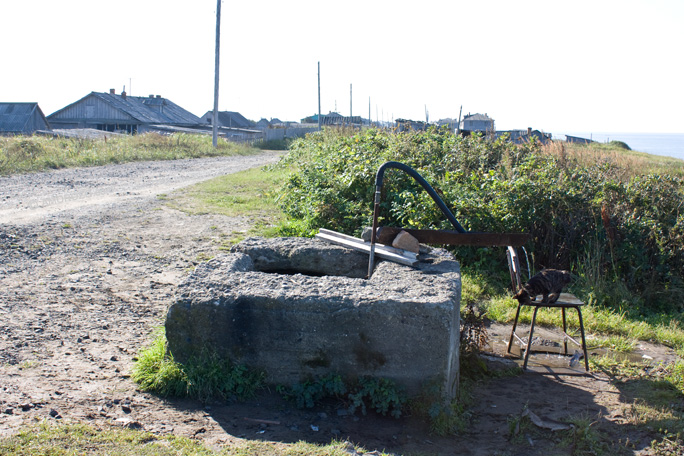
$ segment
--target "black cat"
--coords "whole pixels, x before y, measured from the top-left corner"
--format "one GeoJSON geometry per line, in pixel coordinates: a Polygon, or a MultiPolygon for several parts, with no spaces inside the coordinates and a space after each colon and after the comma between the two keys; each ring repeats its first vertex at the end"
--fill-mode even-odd
{"type": "Polygon", "coordinates": [[[529,304],[536,299],[537,295],[542,295],[542,303],[553,303],[557,301],[563,288],[571,282],[571,275],[569,271],[552,269],[544,269],[529,279],[518,292],[513,296],[522,304],[529,304]]]}

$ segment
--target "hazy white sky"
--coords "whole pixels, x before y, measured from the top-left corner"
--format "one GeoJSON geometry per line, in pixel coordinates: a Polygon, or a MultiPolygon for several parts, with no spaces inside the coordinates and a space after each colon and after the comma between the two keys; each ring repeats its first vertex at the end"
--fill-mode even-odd
{"type": "MultiPolygon", "coordinates": [[[[350,110],[350,83],[353,89],[352,113],[371,118],[425,120],[426,107],[431,121],[467,113],[483,112],[494,118],[498,129],[534,128],[552,132],[684,132],[684,0],[521,0],[462,1],[346,0],[341,2],[292,0],[222,1],[220,92],[219,110],[238,111],[252,120],[275,117],[294,121],[317,112],[317,61],[321,67],[321,112],[336,110],[347,116],[350,110]]],[[[3,53],[0,74],[0,101],[37,101],[47,116],[93,91],[106,92],[111,88],[138,96],[160,94],[199,116],[213,107],[216,0],[38,0],[26,1],[0,0],[0,41],[3,53]]]]}

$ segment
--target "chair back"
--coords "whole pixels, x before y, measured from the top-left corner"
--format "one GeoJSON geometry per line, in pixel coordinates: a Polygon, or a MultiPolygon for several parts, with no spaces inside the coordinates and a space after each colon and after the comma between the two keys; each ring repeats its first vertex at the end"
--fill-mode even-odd
{"type": "Polygon", "coordinates": [[[516,293],[521,289],[523,285],[521,277],[521,272],[519,258],[516,249],[512,246],[508,246],[507,251],[507,256],[512,285],[513,292],[516,293]]]}

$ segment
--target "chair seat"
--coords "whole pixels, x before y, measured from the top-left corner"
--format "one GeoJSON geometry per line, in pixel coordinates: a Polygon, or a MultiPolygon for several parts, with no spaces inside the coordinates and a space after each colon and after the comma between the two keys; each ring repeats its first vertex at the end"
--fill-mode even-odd
{"type": "Polygon", "coordinates": [[[533,306],[554,307],[558,308],[563,307],[573,307],[582,306],[586,304],[574,295],[569,293],[561,293],[558,300],[553,303],[543,303],[540,296],[536,297],[539,298],[534,300],[528,303],[524,303],[521,305],[533,306]]]}

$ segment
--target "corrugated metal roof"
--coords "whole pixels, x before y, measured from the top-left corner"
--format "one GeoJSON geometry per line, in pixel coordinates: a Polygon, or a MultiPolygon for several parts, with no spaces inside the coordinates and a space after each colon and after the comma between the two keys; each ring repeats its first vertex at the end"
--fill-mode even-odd
{"type": "Polygon", "coordinates": [[[464,117],[464,120],[479,121],[489,121],[494,120],[490,118],[485,114],[481,114],[477,113],[475,114],[469,114],[464,117]]]}
{"type": "Polygon", "coordinates": [[[78,104],[91,97],[97,98],[114,109],[118,110],[128,115],[143,124],[196,125],[202,123],[198,117],[165,98],[159,97],[141,97],[109,93],[91,92],[92,93],[74,103],[50,115],[51,118],[59,118],[61,121],[68,120],[58,115],[62,112],[73,106],[78,104]]]}
{"type": "Polygon", "coordinates": [[[93,92],[92,94],[112,106],[125,112],[143,123],[172,124],[181,124],[192,125],[202,123],[198,117],[165,98],[161,98],[126,96],[108,93],[101,93],[93,92]]]}
{"type": "Polygon", "coordinates": [[[36,102],[20,102],[16,103],[6,102],[0,102],[0,132],[11,133],[9,132],[24,133],[32,133],[31,122],[34,115],[39,115],[45,123],[45,126],[49,128],[48,122],[36,102]]]}
{"type": "MultiPolygon", "coordinates": [[[[241,114],[239,112],[227,111],[218,111],[218,122],[219,126],[222,126],[236,128],[253,128],[255,125],[255,123],[247,119],[241,114]]],[[[207,111],[202,117],[202,119],[209,119],[209,124],[211,124],[211,120],[213,116],[213,111],[207,111]]]]}

